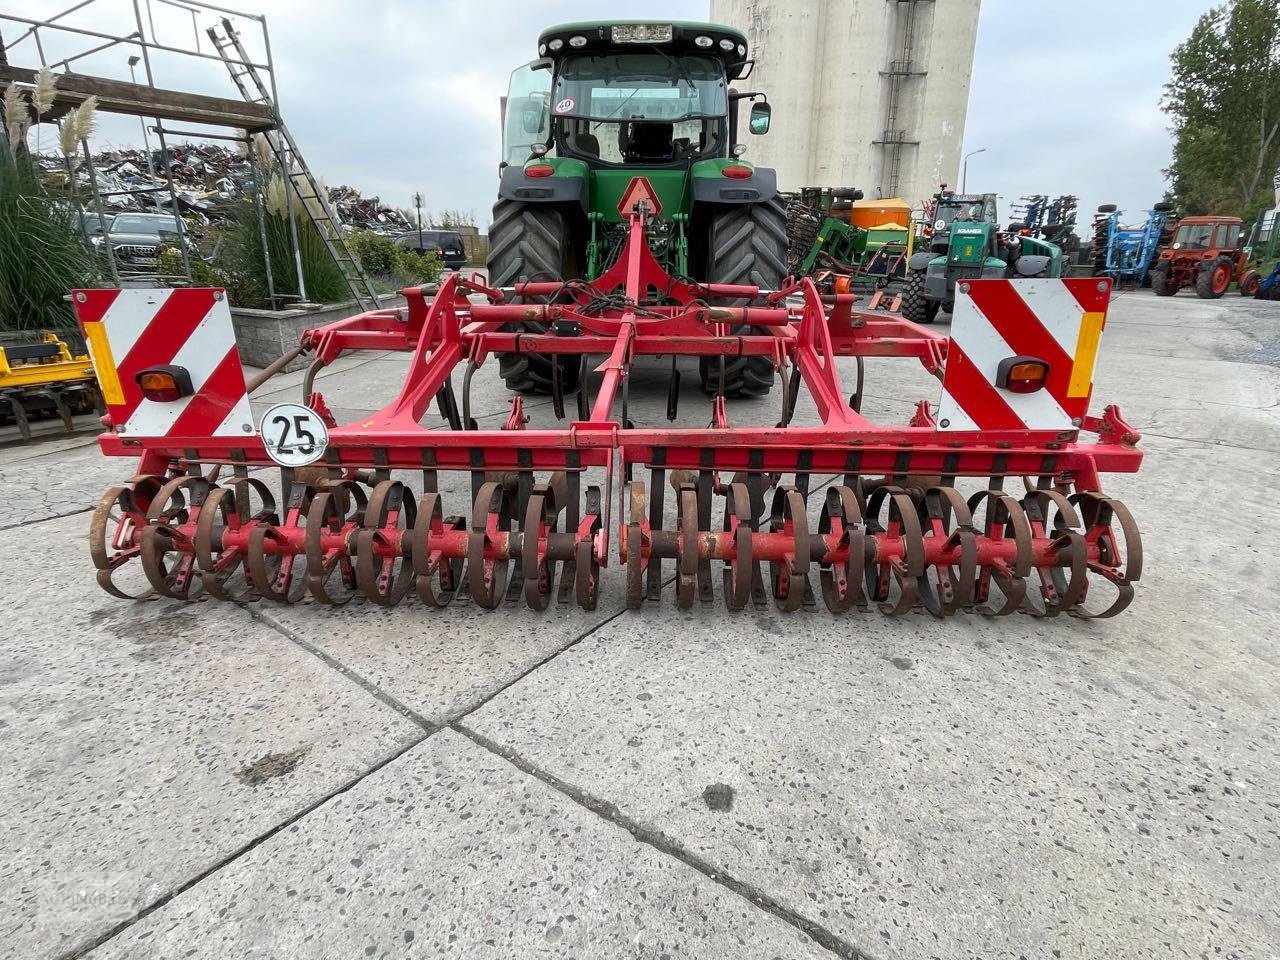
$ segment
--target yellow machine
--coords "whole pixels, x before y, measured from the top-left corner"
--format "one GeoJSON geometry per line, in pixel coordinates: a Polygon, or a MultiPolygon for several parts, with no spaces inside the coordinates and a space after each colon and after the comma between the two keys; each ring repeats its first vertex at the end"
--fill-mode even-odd
{"type": "Polygon", "coordinates": [[[12,419],[26,441],[31,439],[30,419],[57,413],[69,433],[74,428],[71,416],[96,411],[105,412],[91,362],[87,354],[73,355],[67,343],[53,332],[35,332],[27,334],[0,334],[0,424],[12,419]]]}

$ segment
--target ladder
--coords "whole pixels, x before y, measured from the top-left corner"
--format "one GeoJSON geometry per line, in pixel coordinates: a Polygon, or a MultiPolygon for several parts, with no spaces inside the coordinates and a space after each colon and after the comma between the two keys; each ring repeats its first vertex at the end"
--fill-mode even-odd
{"type": "Polygon", "coordinates": [[[378,308],[378,294],[369,276],[354,255],[343,234],[340,220],[336,217],[327,195],[306,164],[257,69],[252,63],[234,27],[227,18],[222,18],[220,25],[211,26],[206,31],[240,93],[247,102],[265,105],[271,109],[276,128],[264,132],[264,136],[284,175],[345,279],[353,297],[365,311],[378,308]]]}

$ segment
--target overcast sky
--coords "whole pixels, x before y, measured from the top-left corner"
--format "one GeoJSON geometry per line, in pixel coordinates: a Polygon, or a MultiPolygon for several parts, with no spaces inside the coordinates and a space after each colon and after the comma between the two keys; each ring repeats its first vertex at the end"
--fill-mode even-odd
{"type": "MultiPolygon", "coordinates": [[[[454,208],[473,211],[483,227],[495,195],[499,150],[498,101],[512,67],[534,56],[538,31],[554,22],[604,16],[597,0],[545,0],[536,4],[503,0],[468,4],[438,0],[223,0],[224,4],[252,6],[268,16],[284,116],[310,165],[331,185],[347,183],[403,207],[421,189],[430,209],[454,208]]],[[[1143,210],[1164,193],[1162,170],[1169,162],[1169,135],[1158,105],[1172,50],[1212,0],[983,0],[965,150],[988,149],[970,161],[969,188],[1000,192],[1002,216],[1023,193],[1075,193],[1081,197],[1082,223],[1098,203],[1117,202],[1126,210],[1143,210]]],[[[227,94],[232,89],[220,63],[192,64],[154,54],[157,85],[227,94]]],[[[608,5],[610,17],[705,19],[707,0],[619,0],[608,5]]],[[[132,7],[126,0],[98,0],[65,21],[119,34],[132,30],[132,7]]],[[[149,0],[161,41],[189,45],[193,38],[190,15],[149,0]]],[[[76,64],[78,70],[127,78],[126,53],[117,48],[76,64]]],[[[104,117],[99,142],[132,145],[141,140],[137,121],[104,117]]],[[[45,17],[71,5],[70,0],[0,0],[0,11],[45,17]]],[[[15,66],[36,62],[29,40],[10,54],[15,66]]],[[[44,46],[53,57],[74,52],[51,35],[44,46]]],[[[7,42],[17,37],[15,25],[0,22],[7,42]]]]}

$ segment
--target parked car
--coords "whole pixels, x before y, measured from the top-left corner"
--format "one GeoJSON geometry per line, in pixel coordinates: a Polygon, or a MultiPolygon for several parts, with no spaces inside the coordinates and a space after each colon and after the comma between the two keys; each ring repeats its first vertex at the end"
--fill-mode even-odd
{"type": "Polygon", "coordinates": [[[127,270],[148,271],[156,266],[158,249],[162,243],[176,244],[180,235],[175,217],[169,214],[131,213],[118,213],[109,222],[106,234],[98,228],[92,242],[96,245],[107,243],[109,238],[110,247],[120,265],[127,270]]]}
{"type": "Polygon", "coordinates": [[[465,265],[467,259],[461,235],[456,232],[436,229],[424,230],[420,232],[416,230],[404,234],[395,241],[399,247],[423,253],[435,253],[446,267],[456,270],[465,265]]]}
{"type": "MultiPolygon", "coordinates": [[[[97,213],[83,212],[77,215],[81,233],[86,242],[92,242],[94,237],[102,233],[102,224],[101,219],[97,213]]],[[[114,218],[112,214],[106,214],[106,222],[109,228],[114,218]]]]}

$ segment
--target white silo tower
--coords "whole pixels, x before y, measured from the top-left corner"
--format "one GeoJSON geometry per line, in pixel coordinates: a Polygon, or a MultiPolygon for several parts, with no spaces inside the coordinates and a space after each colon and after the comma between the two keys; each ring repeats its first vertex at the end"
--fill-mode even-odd
{"type": "Polygon", "coordinates": [[[734,87],[766,92],[774,106],[772,131],[765,137],[746,139],[752,161],[778,169],[780,187],[787,190],[805,186],[858,186],[870,197],[901,196],[914,206],[936,190],[939,182],[957,183],[981,0],[710,0],[710,19],[745,30],[757,65],[752,75],[734,87]]]}

